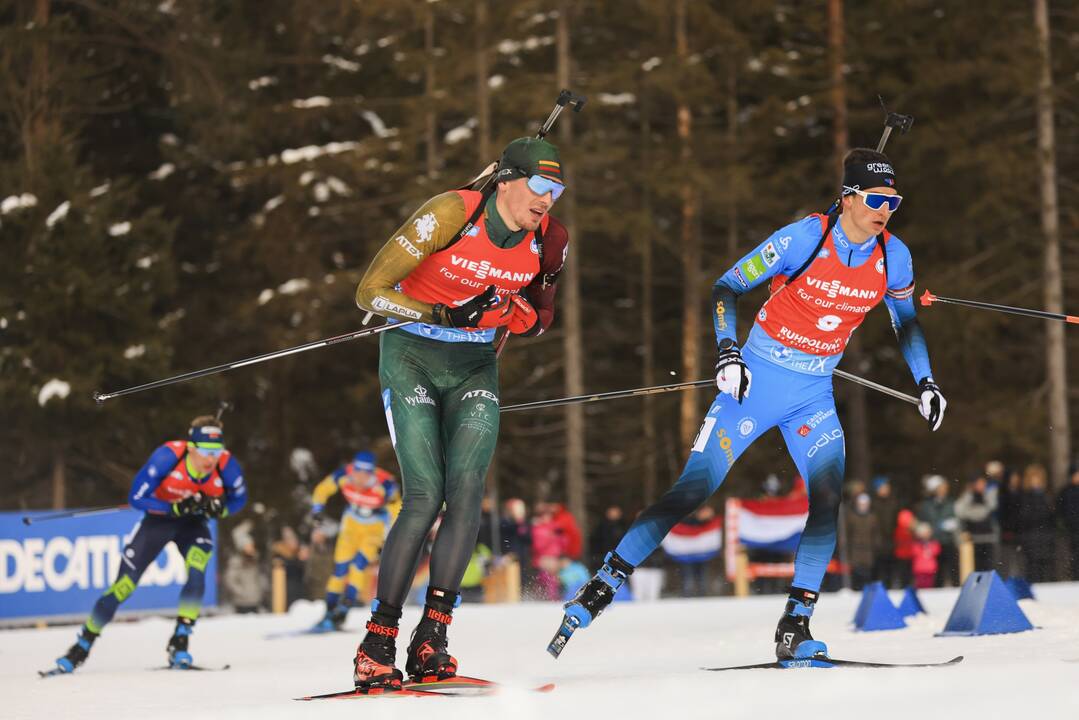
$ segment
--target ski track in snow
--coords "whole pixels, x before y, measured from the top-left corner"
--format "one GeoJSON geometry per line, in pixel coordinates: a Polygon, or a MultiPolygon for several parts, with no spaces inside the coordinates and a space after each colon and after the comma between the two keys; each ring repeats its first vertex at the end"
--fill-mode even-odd
{"type": "MultiPolygon", "coordinates": [[[[1035,586],[1036,600],[1021,603],[1037,630],[1020,634],[937,639],[958,594],[958,589],[923,591],[921,597],[931,615],[913,618],[907,629],[859,634],[849,626],[860,596],[852,592],[823,595],[812,628],[837,658],[891,662],[941,661],[963,654],[961,665],[943,668],[871,670],[765,670],[722,673],[702,672],[700,667],[754,663],[772,660],[772,633],[785,599],[781,595],[617,604],[588,628],[577,632],[557,662],[544,652],[563,615],[557,603],[462,606],[450,630],[451,647],[465,674],[491,678],[511,685],[497,696],[473,698],[413,698],[296,702],[290,698],[351,687],[351,660],[368,611],[356,610],[348,617],[347,633],[266,640],[267,634],[311,625],[321,616],[321,603],[296,603],[288,616],[212,616],[200,620],[190,646],[197,662],[210,667],[230,663],[231,671],[207,673],[149,672],[162,664],[173,621],[162,617],[112,624],[97,642],[88,662],[73,675],[37,680],[35,670],[49,668],[74,640],[75,626],[0,632],[0,687],[5,697],[3,718],[167,719],[254,718],[261,720],[324,718],[466,719],[651,718],[657,719],[801,717],[829,719],[1079,717],[1079,665],[1079,583],[1035,586]],[[524,689],[548,681],[558,685],[549,695],[524,689]]],[[[402,667],[407,638],[420,613],[410,605],[403,619],[397,659],[402,667]]]]}

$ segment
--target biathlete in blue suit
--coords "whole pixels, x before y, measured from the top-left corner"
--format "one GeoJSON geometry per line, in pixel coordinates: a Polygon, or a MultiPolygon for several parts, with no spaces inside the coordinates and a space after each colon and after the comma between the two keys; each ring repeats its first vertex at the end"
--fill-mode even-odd
{"type": "Polygon", "coordinates": [[[174,542],[185,561],[187,579],[180,593],[177,622],[167,646],[169,666],[186,669],[193,664],[187,643],[200,612],[205,583],[205,570],[214,549],[208,519],[233,515],[246,504],[247,494],[240,465],[224,446],[222,423],[212,416],[199,416],[192,421],[187,440],[171,441],[157,448],[135,477],[128,498],[131,507],[145,512],[124,549],[117,579],[98,600],[80,631],[77,641],[57,663],[59,671],[71,672],[85,661],[95,640],[123,602],[134,592],[142,574],[169,542],[174,542]]]}
{"type": "Polygon", "coordinates": [[[941,424],[946,402],[933,379],[923,333],[915,317],[913,265],[907,246],[884,228],[903,199],[896,193],[894,169],[883,154],[867,149],[855,149],[845,158],[842,194],[835,209],[827,215],[815,214],[778,230],[716,281],[713,291],[715,330],[719,352],[716,381],[719,391],[702,424],[680,478],[658,502],[642,513],[595,575],[565,607],[566,615],[585,627],[608,605],[629,574],[656,549],[671,527],[700,506],[717,490],[737,458],[764,432],[778,425],[799,473],[808,480],[810,512],[797,551],[790,595],[775,634],[778,659],[826,654],[825,644],[812,639],[808,626],[835,543],[845,461],[844,437],[833,398],[832,375],[852,334],[870,310],[884,299],[903,355],[920,390],[920,411],[934,432],[941,424]],[[771,294],[759,311],[742,353],[736,343],[736,307],[739,296],[769,281],[771,294]]]}

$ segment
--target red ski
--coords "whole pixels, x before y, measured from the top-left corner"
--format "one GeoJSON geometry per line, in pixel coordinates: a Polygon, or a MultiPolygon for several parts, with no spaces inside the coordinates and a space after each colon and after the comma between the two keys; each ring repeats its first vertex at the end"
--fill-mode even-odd
{"type": "MultiPolygon", "coordinates": [[[[434,679],[424,682],[409,680],[403,684],[404,689],[417,690],[437,694],[459,696],[492,695],[507,686],[500,683],[484,679],[458,675],[444,680],[434,679]]],[[[552,683],[548,683],[528,689],[534,692],[550,692],[556,686],[552,683]]]]}

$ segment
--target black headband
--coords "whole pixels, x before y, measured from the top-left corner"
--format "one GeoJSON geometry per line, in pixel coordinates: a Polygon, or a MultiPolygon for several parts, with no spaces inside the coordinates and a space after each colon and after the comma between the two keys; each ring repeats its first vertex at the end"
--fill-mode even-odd
{"type": "Polygon", "coordinates": [[[864,190],[869,188],[882,187],[894,188],[896,184],[895,173],[889,162],[861,162],[848,165],[844,168],[842,195],[852,194],[853,190],[864,190]]]}

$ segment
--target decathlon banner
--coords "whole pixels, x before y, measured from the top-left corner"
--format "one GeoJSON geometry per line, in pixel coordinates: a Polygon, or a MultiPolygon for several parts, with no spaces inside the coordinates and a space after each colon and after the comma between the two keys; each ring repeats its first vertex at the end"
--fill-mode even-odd
{"type": "MultiPolygon", "coordinates": [[[[54,511],[19,513],[0,513],[0,621],[84,615],[89,613],[95,601],[114,581],[121,562],[122,549],[133,534],[144,513],[133,510],[123,510],[96,516],[56,520],[27,526],[20,520],[24,516],[46,515],[54,511]]],[[[180,590],[186,579],[184,560],[171,542],[146,569],[135,592],[122,605],[120,611],[171,609],[176,607],[180,590]]],[[[207,566],[204,606],[216,605],[216,551],[207,566]]],[[[209,524],[216,544],[216,521],[209,524]]]]}

